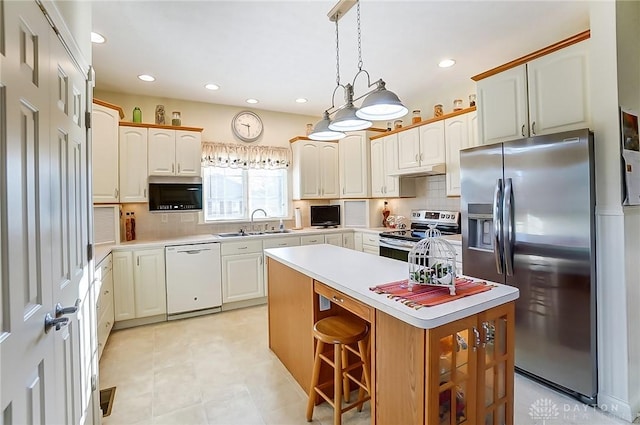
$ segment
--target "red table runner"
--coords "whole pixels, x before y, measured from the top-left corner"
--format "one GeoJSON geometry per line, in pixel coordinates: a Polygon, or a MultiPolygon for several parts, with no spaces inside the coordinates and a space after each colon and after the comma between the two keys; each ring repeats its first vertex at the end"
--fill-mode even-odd
{"type": "Polygon", "coordinates": [[[490,290],[494,286],[482,281],[476,281],[466,278],[456,277],[455,283],[456,291],[456,295],[450,295],[449,288],[416,284],[410,291],[408,287],[408,279],[400,281],[379,285],[369,289],[379,294],[385,294],[390,298],[401,302],[406,305],[415,309],[419,309],[425,306],[430,307],[471,295],[490,290]]]}

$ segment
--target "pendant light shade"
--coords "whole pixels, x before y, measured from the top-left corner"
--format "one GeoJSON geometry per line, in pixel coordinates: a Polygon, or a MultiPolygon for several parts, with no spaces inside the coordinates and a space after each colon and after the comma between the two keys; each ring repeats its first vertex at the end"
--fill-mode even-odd
{"type": "Polygon", "coordinates": [[[312,132],[308,136],[310,139],[318,141],[323,141],[338,140],[343,138],[347,135],[342,132],[333,130],[329,128],[330,122],[329,115],[326,110],[324,113],[323,119],[316,124],[312,132]]]}
{"type": "Polygon", "coordinates": [[[365,98],[360,108],[356,113],[359,118],[376,121],[390,120],[400,118],[404,116],[408,113],[408,109],[401,102],[396,94],[386,89],[384,81],[379,80],[377,89],[365,98]]]}
{"type": "Polygon", "coordinates": [[[341,109],[336,113],[333,121],[329,125],[329,129],[337,131],[353,131],[366,129],[372,126],[372,122],[365,119],[362,119],[357,116],[357,110],[350,101],[345,107],[341,109]]]}

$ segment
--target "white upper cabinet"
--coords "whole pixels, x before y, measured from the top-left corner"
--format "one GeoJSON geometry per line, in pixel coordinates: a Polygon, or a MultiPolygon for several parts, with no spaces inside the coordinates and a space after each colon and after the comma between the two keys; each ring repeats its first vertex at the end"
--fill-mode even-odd
{"type": "Polygon", "coordinates": [[[445,121],[442,120],[418,127],[420,136],[420,166],[428,166],[437,164],[441,164],[445,162],[445,121]]]}
{"type": "Polygon", "coordinates": [[[345,137],[339,141],[339,154],[340,196],[343,198],[365,198],[370,197],[370,153],[369,140],[365,131],[350,133],[345,137]]]}
{"type": "Polygon", "coordinates": [[[119,111],[115,109],[110,108],[94,103],[92,109],[92,173],[93,203],[119,203],[118,151],[119,111]]]}
{"type": "Polygon", "coordinates": [[[477,133],[475,126],[477,113],[475,111],[450,118],[444,120],[446,145],[446,192],[447,196],[460,196],[460,150],[477,145],[477,137],[473,135],[477,133]]]}
{"type": "Polygon", "coordinates": [[[444,164],[445,158],[444,125],[442,120],[419,126],[397,133],[398,137],[398,164],[396,174],[409,174],[423,171],[430,172],[434,166],[444,164]]]}
{"type": "Polygon", "coordinates": [[[119,164],[120,186],[120,203],[139,202],[147,202],[147,179],[148,175],[147,170],[147,144],[148,128],[136,127],[121,126],[119,133],[119,164]]]}
{"type": "Polygon", "coordinates": [[[541,135],[589,127],[591,121],[589,87],[589,41],[584,41],[527,63],[529,106],[530,135],[541,135]]]}
{"type": "Polygon", "coordinates": [[[340,194],[339,169],[339,148],[337,143],[331,142],[319,142],[308,140],[300,140],[292,143],[293,155],[293,199],[339,198],[340,194]]]}
{"type": "Polygon", "coordinates": [[[167,129],[149,128],[149,135],[148,168],[149,175],[158,176],[200,176],[201,146],[201,133],[196,131],[175,130],[167,129]]]}
{"type": "Polygon", "coordinates": [[[485,144],[495,143],[532,136],[589,127],[591,122],[589,86],[589,41],[586,40],[540,57],[529,62],[483,79],[477,82],[480,141],[485,144]]]}
{"type": "Polygon", "coordinates": [[[420,156],[420,139],[419,128],[414,128],[397,133],[398,137],[398,169],[401,170],[415,168],[419,167],[420,163],[419,154],[420,156]]]}
{"type": "Polygon", "coordinates": [[[380,198],[393,197],[404,197],[415,196],[415,182],[413,178],[401,179],[393,174],[397,172],[398,154],[398,132],[381,138],[377,138],[371,141],[371,196],[380,198]]]}

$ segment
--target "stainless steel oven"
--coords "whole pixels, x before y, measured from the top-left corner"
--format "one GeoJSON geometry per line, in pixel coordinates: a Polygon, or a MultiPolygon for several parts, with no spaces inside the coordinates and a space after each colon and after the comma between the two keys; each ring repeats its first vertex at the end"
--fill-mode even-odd
{"type": "Polygon", "coordinates": [[[411,219],[411,229],[392,230],[380,233],[379,238],[379,255],[407,262],[410,251],[419,241],[425,237],[425,231],[430,228],[437,228],[443,235],[460,234],[460,212],[440,211],[412,210],[411,219]]]}

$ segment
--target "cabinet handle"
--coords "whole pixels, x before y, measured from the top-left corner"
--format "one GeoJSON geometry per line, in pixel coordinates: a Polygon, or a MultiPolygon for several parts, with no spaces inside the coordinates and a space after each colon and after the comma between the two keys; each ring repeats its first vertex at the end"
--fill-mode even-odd
{"type": "Polygon", "coordinates": [[[177,167],[178,175],[181,171],[180,163],[179,162],[177,167]]]}
{"type": "Polygon", "coordinates": [[[248,246],[242,246],[244,247],[239,247],[236,249],[243,250],[244,250],[248,248],[248,246]]]}
{"type": "Polygon", "coordinates": [[[420,162],[424,161],[423,160],[423,153],[420,153],[419,158],[420,156],[420,162]]]}
{"type": "Polygon", "coordinates": [[[534,135],[536,134],[535,129],[535,121],[533,121],[531,126],[532,134],[534,135]]]}
{"type": "Polygon", "coordinates": [[[117,188],[115,188],[114,195],[115,198],[118,198],[119,196],[119,189],[117,188]]]}
{"type": "Polygon", "coordinates": [[[140,264],[140,259],[138,256],[137,261],[137,266],[141,265],[140,264]]]}
{"type": "Polygon", "coordinates": [[[473,332],[475,336],[475,343],[473,347],[473,352],[477,351],[478,346],[480,346],[480,333],[477,328],[473,327],[473,332]]]}
{"type": "Polygon", "coordinates": [[[172,162],[172,173],[174,173],[174,165],[172,162]]]}
{"type": "Polygon", "coordinates": [[[415,162],[418,162],[419,161],[418,156],[420,155],[416,154],[415,157],[415,162]]]}
{"type": "Polygon", "coordinates": [[[143,192],[144,193],[143,197],[146,198],[147,198],[147,189],[145,188],[143,192]]]}
{"type": "Polygon", "coordinates": [[[277,245],[281,246],[285,246],[288,244],[286,243],[280,243],[277,245]]]}
{"type": "Polygon", "coordinates": [[[337,302],[342,303],[344,302],[344,299],[340,298],[338,298],[338,297],[334,295],[333,297],[332,295],[332,299],[337,302]]]}
{"type": "Polygon", "coordinates": [[[342,190],[343,194],[347,193],[345,191],[345,188],[343,188],[343,192],[342,190]]]}
{"type": "Polygon", "coordinates": [[[525,125],[523,123],[521,130],[521,134],[523,138],[525,135],[525,125]]]}

